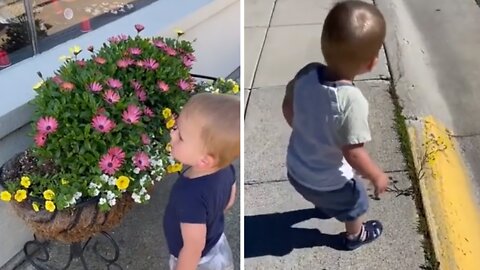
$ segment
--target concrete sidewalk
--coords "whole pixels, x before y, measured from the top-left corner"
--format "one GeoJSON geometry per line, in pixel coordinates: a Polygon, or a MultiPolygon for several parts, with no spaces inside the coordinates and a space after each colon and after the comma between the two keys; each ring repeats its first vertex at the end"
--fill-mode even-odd
{"type": "MultiPolygon", "coordinates": [[[[373,140],[368,146],[371,155],[391,177],[390,191],[377,200],[370,200],[370,209],[366,218],[382,220],[385,228],[384,234],[378,241],[352,252],[338,251],[338,239],[336,235],[344,230],[343,225],[335,220],[321,220],[315,217],[311,205],[295,192],[286,179],[285,156],[290,130],[282,117],[281,106],[286,84],[300,68],[312,61],[323,61],[320,48],[320,38],[323,20],[334,1],[302,0],[245,0],[245,83],[246,87],[245,150],[245,269],[418,269],[426,265],[422,244],[423,236],[417,231],[418,217],[412,193],[411,184],[394,124],[394,107],[389,91],[389,74],[385,55],[382,50],[380,63],[372,73],[362,76],[357,83],[370,103],[370,124],[373,140]]],[[[372,194],[372,188],[368,185],[368,193],[372,194]]]]}

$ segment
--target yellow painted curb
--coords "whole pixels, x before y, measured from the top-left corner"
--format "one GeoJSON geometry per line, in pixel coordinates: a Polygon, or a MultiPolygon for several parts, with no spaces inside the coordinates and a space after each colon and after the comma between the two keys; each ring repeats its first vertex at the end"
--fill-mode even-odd
{"type": "Polygon", "coordinates": [[[436,256],[442,270],[480,270],[480,222],[479,209],[476,204],[472,186],[467,172],[460,155],[456,150],[456,145],[446,128],[432,117],[428,116],[421,121],[421,125],[408,127],[408,131],[416,168],[419,175],[420,187],[428,224],[436,256]]]}

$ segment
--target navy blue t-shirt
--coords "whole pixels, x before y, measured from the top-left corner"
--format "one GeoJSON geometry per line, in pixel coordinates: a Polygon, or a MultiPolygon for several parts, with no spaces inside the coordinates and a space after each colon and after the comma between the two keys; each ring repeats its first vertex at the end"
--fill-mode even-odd
{"type": "Polygon", "coordinates": [[[205,248],[202,252],[202,257],[208,253],[213,246],[217,243],[224,231],[224,211],[230,198],[232,186],[235,181],[235,168],[231,165],[212,174],[196,178],[190,179],[182,174],[175,183],[171,191],[169,201],[166,208],[163,222],[165,234],[170,254],[178,258],[179,253],[183,246],[183,240],[181,232],[180,223],[206,224],[207,229],[206,242],[205,248]]]}

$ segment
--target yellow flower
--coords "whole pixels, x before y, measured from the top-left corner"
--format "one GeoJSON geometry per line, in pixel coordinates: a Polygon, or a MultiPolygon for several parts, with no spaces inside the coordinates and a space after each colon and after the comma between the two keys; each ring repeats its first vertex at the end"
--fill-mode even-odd
{"type": "Polygon", "coordinates": [[[170,128],[174,127],[175,123],[175,119],[171,118],[166,124],[167,129],[172,129],[170,128]]]}
{"type": "Polygon", "coordinates": [[[66,179],[62,178],[61,181],[62,185],[67,185],[69,183],[66,179]]]}
{"type": "Polygon", "coordinates": [[[234,94],[238,93],[239,91],[239,86],[240,85],[236,84],[234,85],[232,90],[234,94]]]}
{"type": "Polygon", "coordinates": [[[172,165],[168,165],[167,168],[167,172],[169,173],[173,173],[181,171],[183,167],[181,163],[176,163],[172,165]]]}
{"type": "Polygon", "coordinates": [[[52,212],[54,212],[56,208],[55,204],[53,204],[55,203],[49,200],[48,199],[45,203],[45,207],[47,211],[52,212]]]}
{"type": "Polygon", "coordinates": [[[28,188],[29,188],[29,187],[31,184],[30,178],[27,176],[23,176],[22,178],[21,176],[21,180],[20,183],[23,187],[28,188]]]}
{"type": "Polygon", "coordinates": [[[10,192],[6,191],[2,191],[0,194],[0,198],[1,200],[6,202],[10,201],[12,196],[10,192]]]}
{"type": "Polygon", "coordinates": [[[170,108],[165,108],[162,112],[164,119],[166,119],[172,116],[172,113],[170,108]]]}
{"type": "Polygon", "coordinates": [[[42,81],[39,82],[34,85],[33,88],[34,90],[38,90],[44,83],[43,79],[42,81]]]}
{"type": "Polygon", "coordinates": [[[176,29],[175,31],[176,33],[179,37],[183,35],[185,32],[179,29],[176,29]]]}
{"type": "Polygon", "coordinates": [[[73,46],[73,47],[69,49],[70,53],[75,54],[73,55],[77,55],[82,51],[80,47],[80,46],[77,45],[73,46]]]}
{"type": "Polygon", "coordinates": [[[165,146],[166,151],[171,152],[172,148],[172,146],[170,142],[166,144],[168,145],[165,146]]]}
{"type": "Polygon", "coordinates": [[[43,192],[44,199],[45,198],[47,200],[51,200],[55,197],[55,193],[51,190],[49,189],[43,192]]]}
{"type": "Polygon", "coordinates": [[[36,212],[40,211],[39,210],[39,205],[35,202],[33,202],[32,205],[33,210],[36,212]]]}
{"type": "Polygon", "coordinates": [[[27,191],[23,189],[21,189],[16,192],[14,197],[17,202],[21,202],[27,198],[27,191]]]}
{"type": "Polygon", "coordinates": [[[129,185],[130,179],[126,176],[121,176],[117,179],[116,184],[117,188],[121,190],[125,190],[129,185]]]}

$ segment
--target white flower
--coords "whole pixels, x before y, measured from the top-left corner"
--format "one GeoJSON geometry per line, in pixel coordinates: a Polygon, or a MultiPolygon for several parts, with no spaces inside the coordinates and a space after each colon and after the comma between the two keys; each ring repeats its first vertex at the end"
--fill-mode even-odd
{"type": "Polygon", "coordinates": [[[102,176],[100,177],[103,182],[107,183],[109,180],[109,176],[105,174],[102,174],[104,175],[100,175],[102,176]]]}
{"type": "Polygon", "coordinates": [[[96,189],[94,189],[93,194],[93,196],[97,196],[100,192],[100,190],[96,189]]]}
{"type": "Polygon", "coordinates": [[[148,201],[149,199],[150,201],[150,195],[148,194],[147,193],[144,197],[144,199],[148,201]]]}
{"type": "Polygon", "coordinates": [[[147,191],[143,186],[141,190],[140,191],[141,196],[142,195],[148,192],[147,191]]]}
{"type": "Polygon", "coordinates": [[[144,175],[140,180],[140,185],[143,187],[144,186],[147,179],[147,175],[144,175]]]}
{"type": "Polygon", "coordinates": [[[137,203],[141,203],[141,199],[140,195],[136,194],[138,193],[133,193],[131,197],[132,197],[133,200],[137,203]]]}
{"type": "Polygon", "coordinates": [[[114,177],[110,177],[108,180],[108,184],[114,186],[112,185],[116,185],[116,178],[114,177]]]}
{"type": "Polygon", "coordinates": [[[82,194],[81,192],[76,192],[74,195],[74,199],[77,200],[81,198],[82,194]]]}
{"type": "Polygon", "coordinates": [[[99,203],[99,205],[103,205],[107,203],[107,200],[104,198],[100,198],[99,203]]]}
{"type": "Polygon", "coordinates": [[[114,206],[116,204],[116,200],[114,197],[112,200],[111,198],[108,202],[110,206],[114,206]]]}
{"type": "Polygon", "coordinates": [[[112,200],[112,199],[116,198],[116,196],[112,191],[108,191],[107,194],[107,198],[108,200],[112,200]]]}
{"type": "Polygon", "coordinates": [[[160,182],[162,179],[162,177],[160,176],[158,176],[154,179],[158,182],[160,182]]]}
{"type": "Polygon", "coordinates": [[[132,171],[136,174],[139,174],[140,170],[141,169],[137,167],[132,171]]]}

